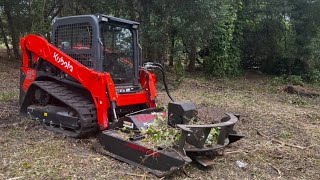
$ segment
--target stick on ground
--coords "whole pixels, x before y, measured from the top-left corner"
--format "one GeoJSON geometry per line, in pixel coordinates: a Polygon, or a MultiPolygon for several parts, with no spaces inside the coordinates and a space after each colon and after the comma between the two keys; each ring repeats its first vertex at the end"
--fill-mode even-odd
{"type": "Polygon", "coordinates": [[[258,135],[259,135],[261,136],[269,139],[273,142],[275,142],[281,144],[281,145],[295,148],[302,149],[302,150],[306,149],[310,147],[311,147],[313,146],[305,147],[301,146],[288,143],[272,138],[266,135],[265,135],[259,131],[257,130],[256,130],[258,135]]]}

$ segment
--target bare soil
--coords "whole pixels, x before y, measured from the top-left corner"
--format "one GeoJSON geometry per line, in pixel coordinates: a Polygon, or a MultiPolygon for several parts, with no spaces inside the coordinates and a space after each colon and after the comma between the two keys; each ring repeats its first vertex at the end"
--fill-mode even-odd
{"type": "Polygon", "coordinates": [[[288,86],[283,87],[284,92],[286,92],[290,94],[296,94],[302,96],[309,97],[311,98],[316,96],[320,96],[319,92],[317,92],[313,90],[311,90],[307,88],[300,86],[286,85],[288,86]]]}
{"type": "MultiPolygon", "coordinates": [[[[320,114],[319,107],[320,97],[311,98],[288,94],[280,90],[283,85],[276,85],[272,83],[272,78],[261,75],[247,75],[239,78],[229,79],[220,79],[212,78],[199,74],[192,74],[185,77],[172,91],[172,95],[179,101],[187,100],[195,102],[199,108],[199,115],[204,122],[215,122],[222,117],[224,112],[236,113],[241,115],[241,120],[234,128],[247,137],[227,148],[222,156],[215,157],[216,162],[212,167],[206,168],[201,167],[196,164],[191,164],[185,167],[184,171],[180,171],[166,178],[169,179],[320,179],[320,114]],[[236,161],[248,163],[248,167],[244,170],[236,166],[236,161]]],[[[92,144],[95,138],[83,139],[73,139],[48,131],[40,124],[19,116],[18,108],[19,84],[19,63],[6,59],[4,54],[0,54],[0,179],[112,179],[155,179],[156,177],[142,170],[107,156],[102,155],[95,151],[92,144]]],[[[162,89],[159,93],[159,104],[165,105],[169,100],[162,89]]],[[[169,73],[169,79],[170,85],[175,84],[173,73],[169,73]]]]}

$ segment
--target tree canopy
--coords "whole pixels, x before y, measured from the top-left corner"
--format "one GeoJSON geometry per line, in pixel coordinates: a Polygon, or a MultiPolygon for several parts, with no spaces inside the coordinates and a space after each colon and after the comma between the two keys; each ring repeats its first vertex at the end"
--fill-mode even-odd
{"type": "Polygon", "coordinates": [[[19,38],[30,33],[40,34],[50,40],[51,25],[54,18],[72,15],[101,13],[141,22],[140,35],[140,42],[143,48],[143,56],[145,61],[157,61],[174,67],[178,71],[203,71],[216,76],[228,76],[237,75],[248,69],[256,69],[265,73],[281,75],[300,75],[304,78],[312,81],[316,80],[320,81],[320,0],[179,0],[175,1],[163,0],[94,0],[90,1],[82,0],[0,0],[0,22],[1,42],[7,49],[9,55],[15,58],[20,58],[19,49],[19,38]]]}

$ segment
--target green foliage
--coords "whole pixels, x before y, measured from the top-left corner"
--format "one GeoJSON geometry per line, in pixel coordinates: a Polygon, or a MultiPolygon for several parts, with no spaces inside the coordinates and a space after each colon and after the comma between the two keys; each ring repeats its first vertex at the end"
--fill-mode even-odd
{"type": "Polygon", "coordinates": [[[311,70],[307,75],[307,79],[310,81],[308,82],[315,83],[319,84],[320,82],[320,70],[318,69],[314,69],[316,70],[311,70]]]}
{"type": "Polygon", "coordinates": [[[171,147],[177,143],[180,139],[180,133],[181,131],[179,129],[173,128],[167,125],[166,117],[164,117],[162,113],[156,113],[157,117],[156,118],[153,122],[148,128],[148,129],[142,131],[142,132],[145,136],[144,142],[151,143],[153,147],[163,146],[164,147],[171,147]]]}
{"type": "MultiPolygon", "coordinates": [[[[150,126],[146,129],[142,129],[142,134],[145,135],[145,139],[143,139],[144,142],[150,144],[151,146],[155,148],[160,146],[163,147],[172,147],[177,144],[180,140],[181,136],[181,130],[177,128],[173,128],[169,126],[168,126],[166,118],[168,118],[161,113],[153,113],[157,116],[156,118],[150,126]]],[[[205,142],[205,145],[210,146],[215,145],[217,141],[218,136],[220,132],[220,128],[212,128],[205,142]]],[[[196,121],[192,120],[191,119],[190,124],[194,124],[195,122],[196,121]]]]}
{"type": "Polygon", "coordinates": [[[308,76],[308,78],[311,82],[318,83],[320,82],[320,28],[318,28],[315,36],[310,41],[310,43],[307,48],[309,49],[310,53],[310,61],[309,63],[310,69],[307,76],[308,76]]]}
{"type": "Polygon", "coordinates": [[[30,169],[31,167],[31,166],[28,162],[24,162],[23,164],[22,162],[22,167],[25,169],[30,169]]]}
{"type": "Polygon", "coordinates": [[[276,86],[276,85],[285,84],[286,82],[284,76],[276,76],[278,77],[274,77],[272,80],[271,85],[276,86]]]}
{"type": "Polygon", "coordinates": [[[320,8],[320,1],[311,1],[291,0],[293,1],[284,0],[280,1],[276,0],[261,0],[257,1],[253,0],[248,0],[244,6],[244,17],[243,21],[244,27],[243,31],[242,52],[242,64],[244,68],[258,68],[267,73],[279,75],[289,74],[294,74],[303,75],[310,71],[314,67],[314,63],[320,61],[317,60],[319,48],[319,43],[318,42],[320,38],[316,36],[316,33],[320,24],[319,17],[316,15],[320,8]]]}
{"type": "Polygon", "coordinates": [[[8,41],[10,46],[5,46],[13,49],[15,57],[19,57],[19,38],[30,33],[40,34],[50,40],[50,34],[52,22],[56,17],[85,14],[92,14],[101,13],[140,22],[140,42],[143,47],[143,54],[145,61],[156,61],[164,63],[170,59],[170,65],[174,65],[178,77],[183,77],[185,69],[192,70],[204,70],[211,75],[220,76],[229,76],[238,75],[245,69],[258,69],[265,73],[280,75],[289,75],[293,74],[302,76],[307,80],[318,82],[317,74],[320,69],[320,19],[318,15],[320,8],[320,1],[288,0],[203,0],[196,1],[192,0],[177,1],[161,0],[146,1],[142,0],[107,0],[103,1],[97,0],[88,1],[84,0],[73,0],[69,1],[59,0],[35,0],[31,1],[23,0],[10,1],[0,0],[0,16],[1,20],[0,27],[3,31],[1,35],[8,38],[1,38],[0,43],[8,41]]]}
{"type": "Polygon", "coordinates": [[[282,75],[284,76],[279,76],[274,78],[273,77],[272,84],[276,85],[287,84],[298,85],[303,86],[304,84],[304,79],[299,75],[292,75],[286,76],[288,75],[282,75]]]}
{"type": "Polygon", "coordinates": [[[312,42],[313,45],[311,51],[311,57],[312,55],[311,59],[312,61],[311,63],[312,67],[319,69],[320,67],[320,37],[315,40],[317,42],[312,42]]]}
{"type": "Polygon", "coordinates": [[[293,98],[289,100],[289,103],[292,104],[299,106],[307,105],[307,102],[303,97],[299,96],[293,96],[293,98]]]}
{"type": "Polygon", "coordinates": [[[295,85],[301,85],[302,87],[303,83],[304,85],[302,77],[299,75],[289,75],[286,80],[287,80],[287,82],[292,84],[295,85]]]}
{"type": "Polygon", "coordinates": [[[220,12],[218,14],[218,22],[215,26],[213,30],[213,35],[211,47],[209,48],[211,53],[205,60],[205,66],[208,73],[218,76],[237,75],[240,73],[240,63],[241,59],[240,54],[239,33],[239,27],[237,23],[238,17],[238,12],[242,9],[242,4],[240,3],[236,6],[228,4],[222,3],[220,9],[219,7],[220,12]]]}
{"type": "Polygon", "coordinates": [[[218,136],[220,132],[220,129],[218,128],[212,128],[209,134],[207,140],[206,138],[205,144],[210,146],[211,145],[217,144],[216,143],[218,139],[218,136]]]}
{"type": "Polygon", "coordinates": [[[181,62],[177,62],[175,65],[175,72],[177,76],[177,80],[178,80],[184,77],[185,73],[184,68],[181,62]]]}

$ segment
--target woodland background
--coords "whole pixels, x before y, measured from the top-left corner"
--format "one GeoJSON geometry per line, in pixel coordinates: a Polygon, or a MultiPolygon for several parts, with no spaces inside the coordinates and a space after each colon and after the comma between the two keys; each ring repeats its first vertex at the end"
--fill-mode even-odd
{"type": "Polygon", "coordinates": [[[144,54],[144,60],[166,63],[174,68],[177,74],[182,74],[186,71],[202,71],[215,76],[230,76],[241,75],[244,71],[252,69],[268,74],[283,75],[283,77],[299,81],[320,82],[320,0],[178,0],[174,1],[169,0],[58,0],[0,0],[0,29],[2,46],[6,48],[9,55],[16,60],[20,59],[19,48],[19,38],[31,33],[41,34],[50,40],[51,23],[57,17],[84,14],[92,14],[101,13],[141,22],[140,39],[144,54]]]}
{"type": "MultiPolygon", "coordinates": [[[[166,179],[320,179],[320,110],[320,0],[100,0],[0,0],[0,179],[114,179],[115,177],[123,179],[155,179],[156,177],[143,170],[98,153],[93,146],[95,138],[78,139],[68,138],[63,135],[46,130],[44,125],[19,115],[19,97],[21,56],[19,50],[19,38],[31,33],[39,34],[50,40],[51,22],[57,17],[73,15],[102,13],[140,22],[140,42],[143,48],[144,61],[156,61],[166,64],[168,84],[172,95],[178,101],[191,101],[197,105],[201,122],[205,124],[215,122],[229,112],[241,115],[241,119],[234,127],[244,138],[225,149],[222,156],[215,157],[215,162],[211,167],[201,168],[192,163],[166,179]],[[237,160],[249,164],[246,169],[240,168],[236,165],[237,160]]],[[[158,86],[158,105],[166,106],[169,100],[163,88],[158,86]]]]}

